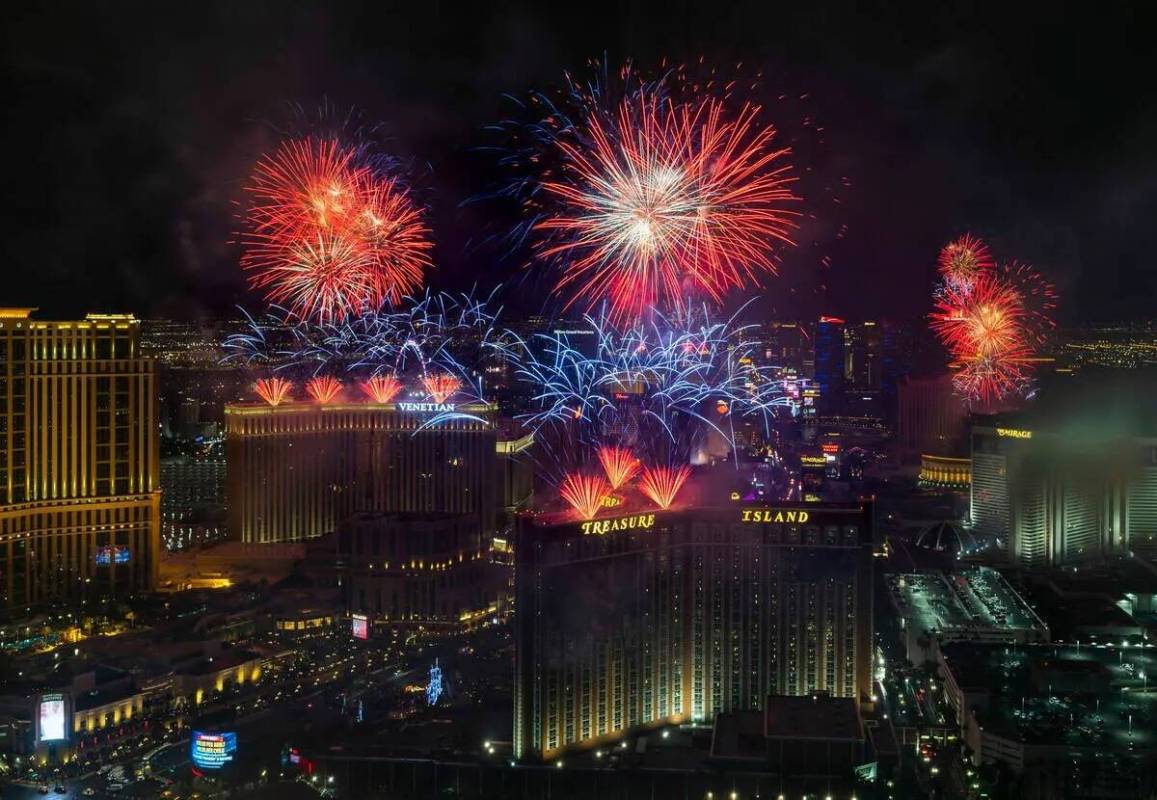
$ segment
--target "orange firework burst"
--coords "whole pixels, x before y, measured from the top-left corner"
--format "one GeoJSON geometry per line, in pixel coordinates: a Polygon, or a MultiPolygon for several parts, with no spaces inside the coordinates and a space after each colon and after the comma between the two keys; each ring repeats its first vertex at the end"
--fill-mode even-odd
{"type": "Polygon", "coordinates": [[[370,378],[361,384],[362,391],[376,403],[386,404],[392,401],[402,390],[402,384],[396,377],[378,375],[370,378]]]}
{"type": "Polygon", "coordinates": [[[322,404],[328,404],[339,396],[343,388],[341,383],[332,376],[317,376],[307,382],[306,389],[315,402],[322,404]]]}
{"type": "Polygon", "coordinates": [[[617,490],[634,476],[640,467],[639,461],[628,448],[605,446],[598,449],[598,457],[612,489],[617,490]]]}
{"type": "Polygon", "coordinates": [[[604,501],[610,493],[610,487],[601,476],[572,473],[566,476],[559,487],[559,491],[561,495],[583,519],[592,519],[602,507],[604,501]]]}
{"type": "Polygon", "coordinates": [[[690,474],[690,470],[686,465],[677,468],[669,467],[644,468],[640,482],[640,490],[663,510],[670,507],[690,474]]]}
{"type": "Polygon", "coordinates": [[[444,403],[461,388],[461,383],[456,377],[443,373],[439,373],[422,377],[422,384],[435,403],[444,403]]]}
{"type": "Polygon", "coordinates": [[[292,387],[290,383],[282,378],[263,378],[256,381],[253,388],[259,397],[274,408],[289,398],[289,394],[292,387]]]}
{"type": "Polygon", "coordinates": [[[423,269],[431,265],[429,233],[408,191],[394,178],[381,178],[370,168],[358,165],[358,150],[341,146],[337,141],[305,139],[284,142],[275,154],[259,161],[248,189],[252,199],[241,239],[245,247],[241,265],[250,272],[250,286],[263,290],[268,301],[286,305],[292,314],[325,322],[339,321],[362,310],[394,302],[420,285],[423,269]]]}
{"type": "Polygon", "coordinates": [[[566,307],[578,305],[588,309],[606,300],[612,321],[636,320],[649,309],[675,310],[689,291],[719,303],[729,290],[750,287],[763,275],[775,274],[774,245],[791,246],[795,203],[787,149],[773,147],[774,128],[758,124],[759,108],[748,104],[729,115],[722,101],[713,98],[673,99],[660,86],[645,86],[627,96],[613,111],[589,104],[585,117],[552,139],[562,166],[542,182],[542,196],[555,205],[532,229],[539,235],[538,256],[563,268],[555,290],[571,292],[566,307]]]}
{"type": "Polygon", "coordinates": [[[947,282],[962,287],[968,286],[982,274],[995,268],[995,263],[986,245],[978,238],[966,234],[942,247],[938,260],[940,272],[947,282]]]}

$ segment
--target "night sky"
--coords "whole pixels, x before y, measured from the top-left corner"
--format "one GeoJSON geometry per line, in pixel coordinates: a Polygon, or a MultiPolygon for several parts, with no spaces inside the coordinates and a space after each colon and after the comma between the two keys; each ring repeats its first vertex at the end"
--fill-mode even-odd
{"type": "Polygon", "coordinates": [[[486,192],[492,175],[480,146],[496,142],[482,128],[510,113],[510,96],[559,85],[566,69],[581,73],[590,58],[652,66],[664,58],[761,71],[765,113],[786,135],[824,129],[801,144],[795,164],[811,169],[808,210],[816,216],[765,290],[765,308],[782,316],[919,317],[927,312],[937,249],[949,238],[968,230],[986,238],[999,258],[1030,262],[1059,286],[1062,322],[1151,317],[1157,290],[1150,238],[1157,222],[1157,88],[1152,59],[1152,22],[1116,3],[1091,4],[1067,15],[1060,5],[925,3],[886,9],[815,4],[671,2],[652,5],[541,2],[524,8],[493,3],[301,3],[231,0],[222,3],[8,3],[3,36],[5,192],[0,245],[7,275],[0,304],[40,306],[45,317],[99,310],[182,317],[229,314],[238,302],[257,310],[261,302],[246,292],[231,237],[242,186],[258,154],[273,147],[296,107],[356,109],[365,123],[381,123],[392,151],[413,163],[437,242],[435,288],[525,284],[524,258],[490,242],[505,224],[503,210],[468,200],[486,192]],[[826,192],[845,176],[851,188],[826,192]]]}

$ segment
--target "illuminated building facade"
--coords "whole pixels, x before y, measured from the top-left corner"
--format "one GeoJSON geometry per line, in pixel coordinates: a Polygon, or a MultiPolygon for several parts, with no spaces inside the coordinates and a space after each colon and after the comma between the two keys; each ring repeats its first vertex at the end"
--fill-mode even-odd
{"type": "Polygon", "coordinates": [[[951,375],[946,374],[924,377],[905,377],[899,381],[897,393],[897,445],[906,456],[925,453],[940,456],[958,456],[965,451],[964,437],[966,432],[966,406],[954,393],[951,375]]]}
{"type": "Polygon", "coordinates": [[[384,514],[367,512],[356,514],[340,525],[336,538],[335,561],[349,612],[366,616],[375,628],[380,625],[414,625],[459,628],[489,619],[499,610],[500,596],[505,595],[509,567],[492,563],[476,516],[467,514],[384,514]]]}
{"type": "Polygon", "coordinates": [[[4,606],[28,606],[49,601],[75,601],[151,590],[156,584],[160,522],[160,489],[158,479],[158,427],[154,362],[139,353],[139,322],[130,316],[89,314],[84,320],[51,322],[32,319],[32,309],[0,309],[0,595],[4,606]]]}
{"type": "Polygon", "coordinates": [[[520,518],[515,544],[516,601],[515,756],[522,758],[550,758],[566,748],[597,746],[647,726],[688,721],[705,722],[724,712],[760,709],[769,695],[800,695],[821,691],[858,701],[871,695],[872,589],[872,505],[867,503],[850,506],[811,504],[804,508],[742,506],[643,512],[585,522],[520,518]]]}
{"type": "Polygon", "coordinates": [[[1010,560],[1023,567],[1044,567],[1092,561],[1129,551],[1148,553],[1157,549],[1157,439],[1140,437],[1114,438],[1070,438],[1043,430],[1020,427],[999,418],[987,418],[972,427],[972,463],[971,518],[975,532],[1003,538],[1010,560]]]}
{"type": "Polygon", "coordinates": [[[971,482],[971,461],[966,458],[956,458],[926,454],[922,454],[919,475],[919,484],[928,487],[958,489],[967,489],[971,482]]]}
{"type": "Polygon", "coordinates": [[[454,414],[430,410],[431,403],[332,403],[285,402],[279,405],[239,404],[225,406],[228,520],[229,535],[244,542],[282,542],[308,539],[336,530],[339,524],[355,512],[412,513],[440,512],[475,515],[486,534],[493,531],[502,492],[502,473],[494,406],[482,403],[457,406],[454,414]]]}

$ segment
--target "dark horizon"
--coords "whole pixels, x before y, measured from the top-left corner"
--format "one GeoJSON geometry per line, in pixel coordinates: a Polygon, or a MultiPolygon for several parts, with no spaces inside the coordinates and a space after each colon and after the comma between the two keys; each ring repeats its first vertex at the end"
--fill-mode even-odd
{"type": "Polygon", "coordinates": [[[350,7],[222,2],[185,8],[125,4],[115,12],[81,5],[11,9],[4,60],[12,91],[5,109],[10,190],[4,216],[3,256],[12,276],[3,304],[38,306],[44,319],[100,310],[182,318],[230,316],[237,304],[257,313],[261,298],[246,291],[231,233],[241,188],[258,155],[271,148],[296,107],[355,109],[366,124],[380,123],[395,155],[414,163],[436,243],[432,289],[527,285],[532,291],[506,292],[511,311],[532,313],[544,293],[521,269],[525,255],[499,260],[503,249],[485,244],[505,223],[502,212],[469,200],[486,191],[485,126],[503,117],[510,96],[555,86],[594,57],[652,67],[664,58],[760,71],[765,115],[791,141],[813,119],[825,135],[799,144],[795,165],[819,187],[804,201],[815,216],[755,304],[778,316],[918,319],[928,313],[938,247],[967,230],[986,238],[1000,259],[1029,262],[1058,286],[1060,324],[1150,318],[1157,272],[1147,262],[1147,227],[1157,215],[1157,159],[1149,146],[1157,130],[1157,89],[1129,77],[1146,74],[1146,24],[1129,9],[1109,8],[1094,16],[1018,7],[987,14],[982,7],[905,10],[707,8],[691,3],[590,7],[581,14],[559,8],[350,7]],[[851,186],[836,204],[826,192],[846,176],[851,186]]]}

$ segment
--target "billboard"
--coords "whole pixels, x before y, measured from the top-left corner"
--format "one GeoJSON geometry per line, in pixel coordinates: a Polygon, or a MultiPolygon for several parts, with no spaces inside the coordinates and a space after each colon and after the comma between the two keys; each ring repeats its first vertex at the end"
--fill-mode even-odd
{"type": "Polygon", "coordinates": [[[65,699],[63,694],[41,694],[38,712],[38,741],[43,742],[63,741],[67,738],[66,711],[65,699]]]}
{"type": "Polygon", "coordinates": [[[365,640],[368,639],[368,632],[369,624],[368,619],[365,615],[357,614],[352,615],[352,636],[357,639],[365,640]]]}
{"type": "Polygon", "coordinates": [[[236,733],[231,732],[223,733],[210,733],[199,731],[193,731],[191,743],[191,759],[195,767],[207,770],[215,770],[221,768],[233,760],[237,747],[237,740],[236,733]]]}
{"type": "Polygon", "coordinates": [[[105,545],[97,548],[95,557],[97,565],[103,566],[113,564],[126,564],[130,562],[131,558],[131,553],[129,547],[124,545],[105,545]]]}

